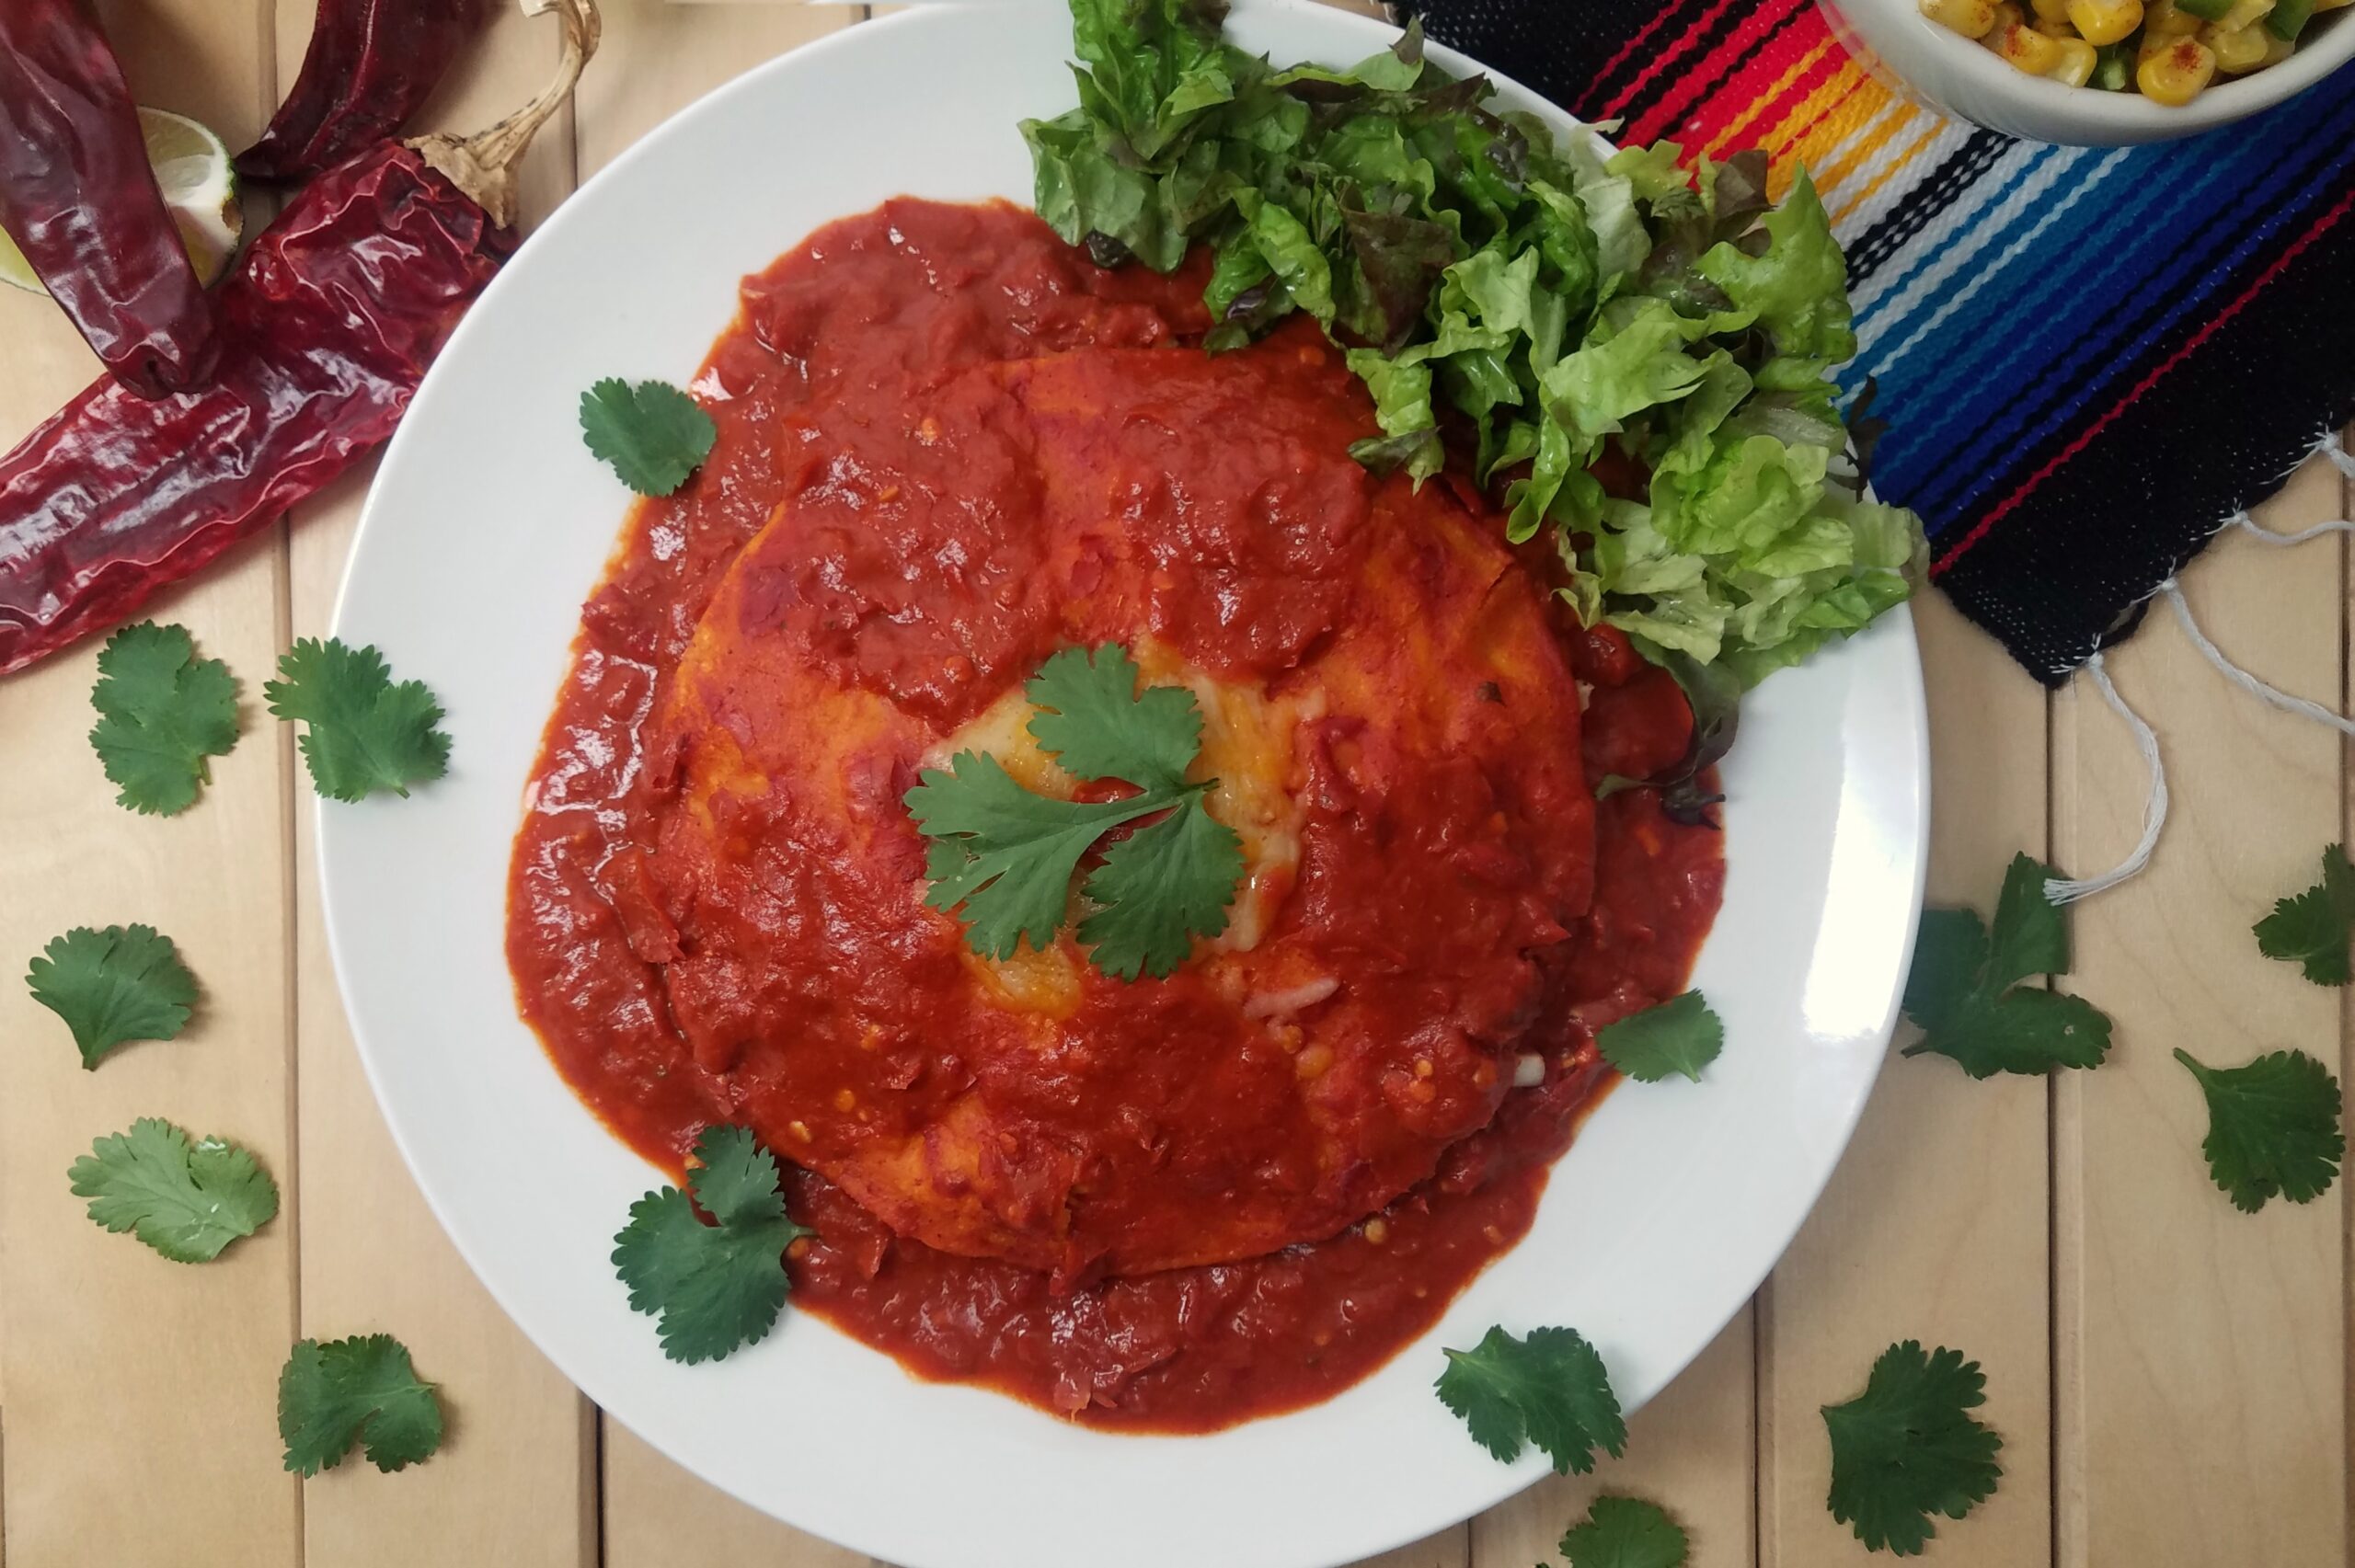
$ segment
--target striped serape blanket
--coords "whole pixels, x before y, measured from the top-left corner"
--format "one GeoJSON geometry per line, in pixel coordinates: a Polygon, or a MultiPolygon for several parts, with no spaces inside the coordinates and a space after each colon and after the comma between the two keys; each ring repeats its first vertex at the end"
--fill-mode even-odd
{"type": "Polygon", "coordinates": [[[1777,197],[1802,161],[1819,184],[1848,258],[1861,352],[1842,377],[1852,395],[1871,376],[1888,431],[1874,458],[1877,490],[1924,515],[1938,583],[2039,679],[2062,681],[2224,524],[2268,495],[2355,412],[2355,69],[2345,70],[2269,114],[2193,138],[2137,149],[2068,148],[2022,142],[1938,116],[1849,57],[1813,0],[1419,0],[1427,29],[1632,143],[1678,141],[1689,157],[1761,146],[1771,155],[1777,197]]]}

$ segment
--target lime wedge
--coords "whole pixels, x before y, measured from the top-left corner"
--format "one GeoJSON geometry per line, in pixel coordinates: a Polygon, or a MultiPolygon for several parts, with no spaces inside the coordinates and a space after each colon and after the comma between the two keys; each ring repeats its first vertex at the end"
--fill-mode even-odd
{"type": "MultiPolygon", "coordinates": [[[[219,137],[201,124],[179,114],[142,107],[139,112],[146,152],[169,212],[202,285],[208,286],[220,277],[234,256],[243,231],[243,218],[230,155],[219,137]]],[[[36,292],[46,292],[38,276],[6,232],[0,232],[0,280],[36,292]]]]}

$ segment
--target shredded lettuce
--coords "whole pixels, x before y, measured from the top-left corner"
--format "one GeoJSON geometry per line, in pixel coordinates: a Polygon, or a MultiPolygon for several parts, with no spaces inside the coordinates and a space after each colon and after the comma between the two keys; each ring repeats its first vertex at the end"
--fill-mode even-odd
{"type": "Polygon", "coordinates": [[[1027,122],[1041,217],[1100,260],[1174,270],[1195,243],[1214,246],[1212,349],[1236,349],[1293,313],[1307,313],[1341,344],[1373,399],[1382,435],[1352,449],[1368,465],[1428,479],[1459,451],[1500,494],[1516,543],[1551,530],[1564,567],[1564,595],[1583,623],[1614,626],[1687,684],[1705,668],[1752,684],[1903,602],[1921,576],[1925,546],[1913,513],[1865,500],[1829,372],[1855,351],[1844,259],[1806,172],[1772,205],[1763,156],[1686,160],[1674,143],[1612,151],[1589,133],[1560,141],[1536,118],[1499,109],[1485,78],[1455,79],[1425,58],[1419,29],[1350,69],[1276,68],[1223,40],[1223,0],[1072,0],[1080,107],[1052,120],[1027,122]],[[1612,493],[1598,474],[1642,475],[1643,494],[1612,493]]]}

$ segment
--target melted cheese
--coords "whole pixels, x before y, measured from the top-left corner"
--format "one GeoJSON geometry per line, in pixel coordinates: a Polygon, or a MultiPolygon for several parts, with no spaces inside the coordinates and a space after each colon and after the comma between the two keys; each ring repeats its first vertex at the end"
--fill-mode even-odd
{"type": "Polygon", "coordinates": [[[1202,750],[1195,770],[1219,781],[1205,799],[1212,816],[1236,830],[1245,850],[1246,874],[1224,932],[1213,945],[1231,952],[1255,949],[1271,925],[1296,877],[1305,804],[1295,793],[1295,735],[1299,723],[1322,713],[1321,692],[1306,700],[1271,699],[1253,686],[1223,683],[1196,670],[1179,678],[1194,692],[1204,717],[1202,750]]]}

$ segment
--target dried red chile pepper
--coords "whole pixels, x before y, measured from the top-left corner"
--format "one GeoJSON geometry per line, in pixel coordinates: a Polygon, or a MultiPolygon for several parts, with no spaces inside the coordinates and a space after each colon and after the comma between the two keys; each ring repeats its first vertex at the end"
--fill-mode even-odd
{"type": "Polygon", "coordinates": [[[325,170],[352,152],[396,132],[424,102],[477,26],[478,0],[321,0],[311,39],[293,89],[260,138],[235,160],[239,172],[260,180],[302,177],[325,170]]]}
{"type": "Polygon", "coordinates": [[[122,387],[144,397],[157,397],[201,382],[213,361],[215,317],[170,219],[147,159],[137,113],[115,55],[78,0],[0,0],[0,220],[56,300],[122,387]]]}
{"type": "Polygon", "coordinates": [[[185,578],[319,488],[390,433],[453,326],[513,247],[514,167],[534,131],[563,102],[595,44],[599,22],[590,0],[560,0],[566,48],[557,82],[528,108],[475,138],[431,137],[365,150],[308,185],[254,245],[221,296],[224,349],[213,381],[196,392],[144,403],[103,380],[85,391],[0,461],[0,675],[15,670],[125,616],[162,587],[185,578]]]}

